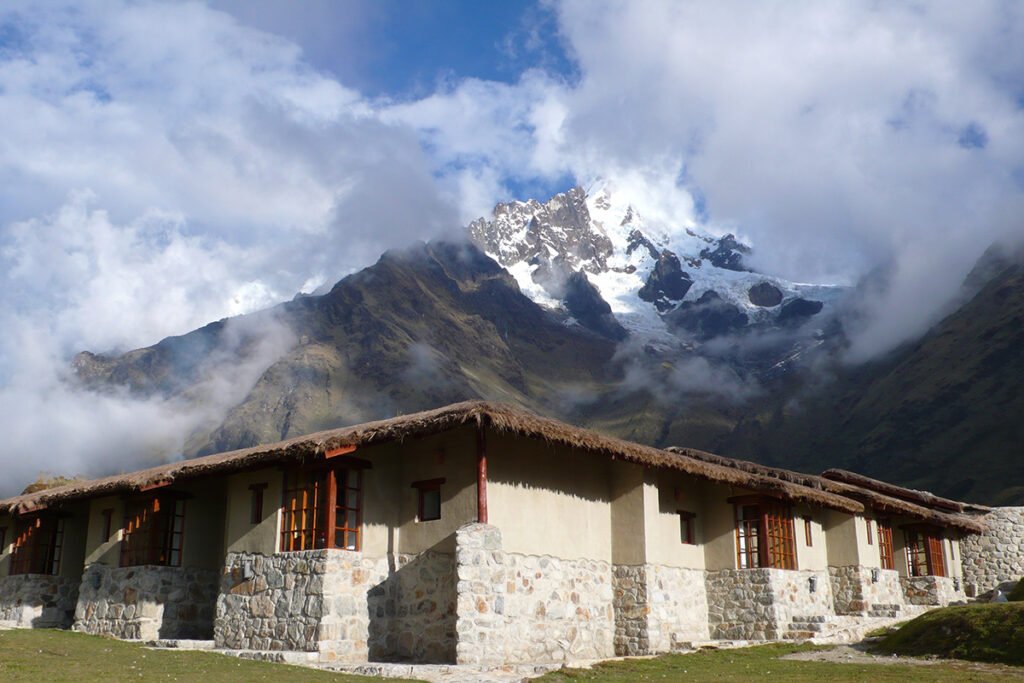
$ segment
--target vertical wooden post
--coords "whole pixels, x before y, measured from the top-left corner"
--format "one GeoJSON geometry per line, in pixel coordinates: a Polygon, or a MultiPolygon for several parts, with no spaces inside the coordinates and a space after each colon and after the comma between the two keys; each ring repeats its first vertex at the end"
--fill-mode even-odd
{"type": "Polygon", "coordinates": [[[484,524],[488,523],[487,492],[487,464],[485,430],[485,424],[481,421],[478,426],[477,435],[477,494],[478,522],[484,524]]]}
{"type": "Polygon", "coordinates": [[[326,518],[325,520],[326,532],[325,548],[336,548],[335,539],[336,534],[337,498],[338,489],[335,469],[327,470],[326,477],[326,500],[324,504],[326,518]]]}

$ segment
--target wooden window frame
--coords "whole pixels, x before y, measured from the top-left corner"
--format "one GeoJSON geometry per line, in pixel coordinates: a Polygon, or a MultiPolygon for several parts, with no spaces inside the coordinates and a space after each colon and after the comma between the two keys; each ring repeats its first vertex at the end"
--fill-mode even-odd
{"type": "Polygon", "coordinates": [[[873,539],[872,518],[865,518],[866,528],[866,537],[868,546],[873,545],[873,539]]]}
{"type": "Polygon", "coordinates": [[[164,492],[159,494],[125,500],[119,563],[120,567],[144,566],[148,565],[157,566],[181,567],[183,560],[186,507],[186,496],[173,492],[164,492]]]}
{"type": "Polygon", "coordinates": [[[412,482],[411,487],[417,490],[417,513],[416,518],[417,522],[424,522],[441,520],[442,516],[441,486],[446,483],[446,478],[436,478],[434,479],[412,482]],[[437,493],[438,497],[437,517],[426,517],[425,506],[426,493],[437,493]]]}
{"type": "Polygon", "coordinates": [[[682,544],[691,545],[696,545],[695,530],[695,526],[694,521],[696,517],[695,513],[689,511],[677,510],[677,514],[679,518],[680,526],[680,540],[682,544]]]}
{"type": "Polygon", "coordinates": [[[880,565],[882,569],[895,570],[895,557],[891,523],[887,520],[877,519],[876,523],[878,534],[878,541],[880,565]]]}
{"type": "Polygon", "coordinates": [[[806,547],[813,547],[813,532],[812,525],[813,519],[809,516],[805,516],[803,517],[805,536],[805,543],[806,547]]]}
{"type": "Polygon", "coordinates": [[[737,569],[773,568],[793,570],[797,569],[797,561],[795,527],[792,508],[786,501],[766,496],[740,496],[726,500],[734,505],[736,556],[737,569]]]}
{"type": "Polygon", "coordinates": [[[279,552],[297,552],[316,549],[342,549],[361,552],[364,472],[371,464],[357,458],[344,458],[340,460],[285,469],[279,532],[279,552]],[[340,489],[344,495],[339,504],[339,472],[344,474],[343,484],[340,489]]]}
{"type": "Polygon", "coordinates": [[[905,535],[905,542],[908,576],[934,576],[943,577],[947,575],[946,570],[941,530],[927,525],[908,525],[903,527],[905,535]]]}
{"type": "Polygon", "coordinates": [[[56,576],[60,574],[64,536],[64,517],[56,514],[41,514],[29,516],[15,523],[11,563],[9,573],[13,575],[35,574],[56,576]]]}
{"type": "Polygon", "coordinates": [[[265,482],[250,484],[248,488],[250,492],[250,524],[255,525],[259,524],[263,521],[264,513],[264,494],[269,485],[265,482]]]}

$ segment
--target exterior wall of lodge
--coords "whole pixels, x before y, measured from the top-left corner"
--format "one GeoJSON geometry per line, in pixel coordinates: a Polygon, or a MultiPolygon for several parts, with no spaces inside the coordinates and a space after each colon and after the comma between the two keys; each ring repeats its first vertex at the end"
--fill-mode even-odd
{"type": "MultiPolygon", "coordinates": [[[[737,569],[735,506],[728,499],[756,492],[707,481],[678,471],[652,469],[533,439],[487,433],[489,524],[477,524],[476,430],[467,426],[438,435],[361,448],[353,455],[370,465],[363,472],[360,552],[335,549],[280,553],[284,468],[275,466],[174,485],[173,490],[187,495],[181,567],[120,566],[124,498],[110,495],[68,509],[70,524],[80,525],[78,546],[68,542],[59,580],[39,578],[39,592],[61,596],[64,614],[74,611],[74,629],[129,638],[212,637],[221,648],[318,651],[324,660],[399,660],[482,663],[553,662],[667,651],[710,638],[776,639],[802,634],[806,624],[838,614],[878,617],[962,599],[959,539],[948,531],[943,546],[949,577],[907,577],[907,556],[899,526],[912,520],[892,518],[895,570],[881,570],[877,535],[869,544],[866,518],[798,503],[792,505],[797,569],[737,569]],[[416,482],[441,479],[441,519],[419,522],[416,482]],[[263,488],[262,517],[253,521],[252,486],[263,488]],[[680,512],[693,514],[693,539],[684,539],[680,512]],[[115,522],[105,538],[105,513],[115,522]]],[[[29,578],[8,576],[14,520],[0,516],[7,533],[0,557],[0,621],[29,578]]],[[[39,626],[39,614],[17,623],[39,626]]]]}

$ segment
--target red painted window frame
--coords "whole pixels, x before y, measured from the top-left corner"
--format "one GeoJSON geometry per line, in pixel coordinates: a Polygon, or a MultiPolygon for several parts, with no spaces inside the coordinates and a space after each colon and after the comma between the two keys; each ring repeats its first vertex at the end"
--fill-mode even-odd
{"type": "Polygon", "coordinates": [[[62,556],[64,535],[64,517],[52,514],[31,515],[16,522],[9,575],[31,574],[59,576],[62,556]]]}
{"type": "Polygon", "coordinates": [[[121,567],[143,566],[147,565],[177,567],[182,566],[184,543],[186,504],[185,496],[171,492],[165,492],[158,495],[129,499],[125,503],[119,563],[121,567]]]}
{"type": "Polygon", "coordinates": [[[292,552],[328,548],[361,551],[361,535],[364,480],[364,470],[369,468],[368,462],[346,457],[343,461],[310,466],[297,466],[285,470],[279,536],[279,552],[292,552]],[[343,473],[342,480],[339,488],[339,473],[343,473]]]}
{"type": "Polygon", "coordinates": [[[895,570],[895,557],[892,530],[890,523],[886,520],[880,519],[876,521],[878,531],[880,564],[882,569],[895,570]]]}
{"type": "Polygon", "coordinates": [[[805,545],[808,547],[813,547],[813,539],[812,518],[809,516],[804,516],[803,518],[805,535],[805,545]]]}
{"type": "Polygon", "coordinates": [[[792,507],[785,501],[764,496],[739,496],[727,500],[735,505],[735,521],[736,565],[738,569],[771,568],[797,570],[796,536],[792,507]]]}

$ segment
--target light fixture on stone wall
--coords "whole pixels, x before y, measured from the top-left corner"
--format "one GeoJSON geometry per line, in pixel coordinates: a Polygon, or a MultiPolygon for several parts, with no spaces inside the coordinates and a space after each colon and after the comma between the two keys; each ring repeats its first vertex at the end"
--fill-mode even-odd
{"type": "Polygon", "coordinates": [[[878,583],[880,578],[880,570],[877,568],[871,568],[871,583],[878,583]]]}
{"type": "Polygon", "coordinates": [[[817,590],[817,576],[811,575],[808,580],[809,590],[810,593],[815,593],[817,590]]]}
{"type": "Polygon", "coordinates": [[[959,577],[954,577],[953,582],[953,586],[955,591],[959,591],[961,587],[961,582],[959,577]]]}

